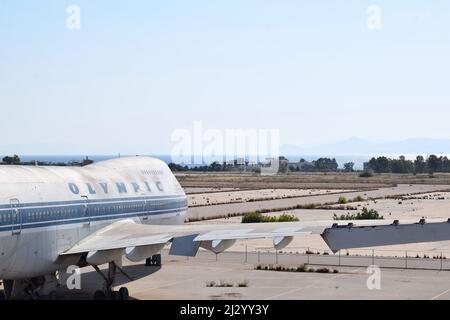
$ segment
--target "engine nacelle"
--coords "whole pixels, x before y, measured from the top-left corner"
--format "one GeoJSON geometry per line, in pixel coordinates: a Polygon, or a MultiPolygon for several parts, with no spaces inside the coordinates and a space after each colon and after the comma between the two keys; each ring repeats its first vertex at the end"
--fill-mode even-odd
{"type": "Polygon", "coordinates": [[[161,243],[163,244],[156,244],[144,246],[140,246],[132,247],[126,249],[126,257],[130,260],[134,262],[138,262],[139,261],[144,260],[158,253],[164,248],[165,244],[166,243],[161,243]]]}
{"type": "Polygon", "coordinates": [[[276,250],[280,250],[284,248],[290,244],[293,240],[293,236],[287,236],[285,237],[277,237],[273,238],[273,243],[274,247],[276,250]]]}
{"type": "Polygon", "coordinates": [[[230,239],[226,240],[222,240],[202,241],[200,245],[200,246],[217,254],[222,252],[234,245],[236,241],[235,239],[230,239]]]}
{"type": "Polygon", "coordinates": [[[107,250],[93,251],[89,252],[86,258],[86,262],[91,265],[99,265],[107,263],[113,261],[118,260],[123,254],[123,249],[113,249],[111,250],[107,250]]]}

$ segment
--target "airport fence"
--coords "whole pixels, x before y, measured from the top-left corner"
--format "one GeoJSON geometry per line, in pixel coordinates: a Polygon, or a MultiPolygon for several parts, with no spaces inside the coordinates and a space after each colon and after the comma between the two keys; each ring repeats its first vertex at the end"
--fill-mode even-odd
{"type": "Polygon", "coordinates": [[[341,251],[336,253],[326,250],[308,247],[289,247],[287,251],[277,251],[272,247],[255,247],[245,246],[245,249],[241,251],[227,251],[217,255],[211,252],[204,250],[199,251],[198,255],[206,257],[212,261],[218,261],[236,263],[242,263],[258,265],[274,265],[297,266],[303,264],[311,265],[343,267],[365,267],[375,265],[384,268],[413,269],[450,271],[450,252],[434,252],[414,251],[410,250],[406,251],[390,250],[366,249],[360,249],[351,252],[347,251],[341,251]]]}

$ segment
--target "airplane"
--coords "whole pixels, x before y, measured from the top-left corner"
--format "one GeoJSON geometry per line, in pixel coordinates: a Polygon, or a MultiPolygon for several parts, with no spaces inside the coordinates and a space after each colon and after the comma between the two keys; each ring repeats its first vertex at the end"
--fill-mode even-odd
{"type": "Polygon", "coordinates": [[[218,254],[231,247],[237,240],[271,238],[275,249],[280,250],[290,244],[294,237],[315,233],[319,233],[334,253],[342,249],[409,243],[450,240],[450,221],[440,222],[430,222],[422,220],[417,223],[401,224],[397,221],[382,220],[341,222],[326,221],[204,225],[184,224],[188,208],[186,194],[170,169],[163,161],[149,157],[126,157],[97,162],[83,167],[28,166],[9,165],[0,167],[0,276],[4,289],[0,294],[0,299],[35,299],[43,297],[55,298],[57,286],[61,285],[59,275],[70,266],[92,266],[104,280],[104,285],[95,292],[94,299],[128,299],[128,289],[124,286],[117,291],[113,290],[117,271],[126,274],[122,267],[123,256],[134,262],[143,261],[157,256],[166,245],[170,244],[170,255],[195,256],[200,247],[218,254]],[[107,274],[103,273],[98,266],[108,264],[107,274]]]}

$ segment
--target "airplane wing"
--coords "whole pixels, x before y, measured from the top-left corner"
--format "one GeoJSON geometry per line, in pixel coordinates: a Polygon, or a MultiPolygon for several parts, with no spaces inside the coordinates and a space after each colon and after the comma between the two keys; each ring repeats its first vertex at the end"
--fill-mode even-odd
{"type": "Polygon", "coordinates": [[[145,225],[136,223],[131,219],[117,222],[96,232],[61,254],[61,256],[80,255],[85,255],[88,264],[101,264],[115,259],[125,254],[131,261],[138,261],[143,260],[159,252],[167,243],[171,243],[170,255],[195,256],[200,246],[218,254],[229,248],[238,240],[247,239],[272,238],[274,247],[279,250],[285,247],[292,241],[294,236],[313,234],[320,234],[332,251],[336,252],[341,249],[422,242],[450,240],[450,222],[426,222],[422,220],[417,223],[400,224],[396,221],[378,220],[342,221],[321,221],[269,223],[229,224],[221,225],[217,224],[153,225],[145,225]]]}
{"type": "Polygon", "coordinates": [[[428,242],[441,241],[450,240],[450,219],[444,222],[440,221],[431,222],[421,218],[420,222],[412,223],[400,223],[396,220],[390,224],[378,225],[359,225],[356,223],[345,226],[339,225],[335,225],[330,228],[326,228],[321,235],[324,240],[334,253],[342,249],[370,247],[401,244],[428,242]]]}
{"type": "Polygon", "coordinates": [[[109,260],[108,252],[112,254],[125,250],[127,257],[137,261],[144,259],[161,250],[167,243],[171,242],[171,255],[195,256],[200,245],[218,254],[233,245],[236,240],[264,238],[272,238],[275,247],[281,249],[291,242],[294,236],[311,234],[311,230],[307,230],[305,224],[291,223],[256,223],[252,224],[212,225],[147,225],[135,223],[132,219],[126,219],[112,224],[98,231],[84,239],[68,250],[59,255],[64,256],[88,253],[88,259],[94,255],[100,256],[101,252],[109,260]]]}

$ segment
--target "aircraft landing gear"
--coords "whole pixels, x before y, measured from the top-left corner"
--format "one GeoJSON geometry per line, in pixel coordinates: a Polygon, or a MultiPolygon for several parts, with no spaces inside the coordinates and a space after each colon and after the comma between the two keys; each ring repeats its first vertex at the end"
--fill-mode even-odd
{"type": "Polygon", "coordinates": [[[129,293],[127,288],[126,287],[122,287],[118,290],[120,291],[115,291],[111,290],[110,292],[106,292],[102,290],[97,290],[94,294],[93,300],[128,300],[129,298],[129,293]]]}
{"type": "Polygon", "coordinates": [[[93,300],[129,300],[129,290],[125,287],[121,287],[118,292],[113,290],[113,286],[115,281],[115,277],[118,270],[127,277],[130,281],[132,280],[121,268],[117,266],[115,262],[109,262],[108,267],[108,274],[106,277],[99,268],[95,265],[93,265],[94,269],[100,274],[105,281],[103,290],[98,290],[94,293],[93,300]]]}
{"type": "Polygon", "coordinates": [[[145,265],[148,266],[161,266],[161,254],[157,254],[152,256],[151,257],[146,259],[146,261],[145,265]]]}
{"type": "Polygon", "coordinates": [[[53,280],[55,278],[53,274],[50,275],[25,279],[19,280],[4,280],[3,283],[4,290],[0,290],[0,300],[57,300],[57,293],[55,289],[57,287],[53,280]]]}

